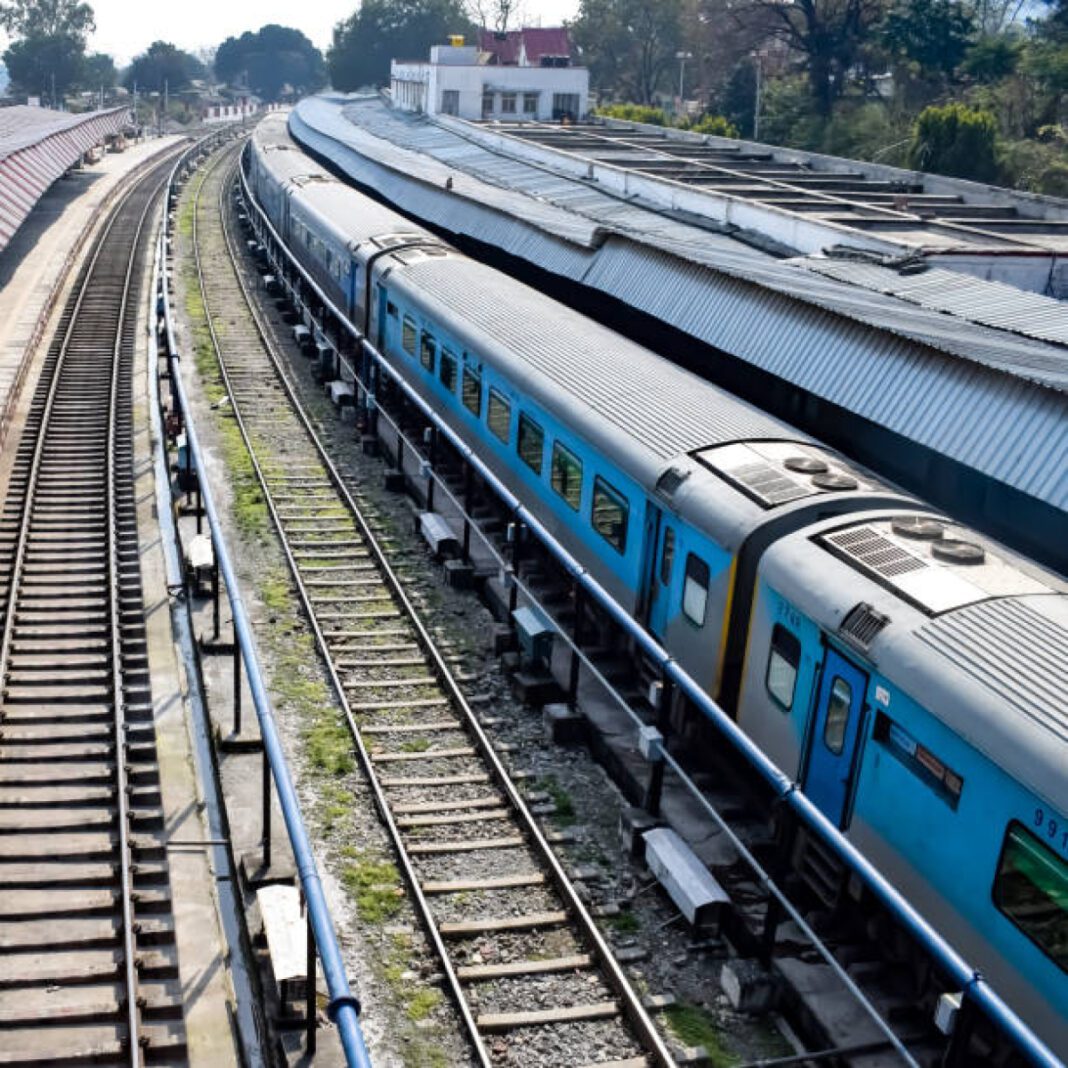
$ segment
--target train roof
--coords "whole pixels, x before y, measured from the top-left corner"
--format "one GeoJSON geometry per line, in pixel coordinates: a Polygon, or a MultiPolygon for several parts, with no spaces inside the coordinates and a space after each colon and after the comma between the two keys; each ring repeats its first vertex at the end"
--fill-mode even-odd
{"type": "Polygon", "coordinates": [[[766,581],[829,632],[838,636],[943,723],[1052,804],[1068,811],[1068,783],[1063,772],[1068,743],[1068,705],[1063,694],[1068,672],[1068,584],[1057,575],[1034,565],[968,528],[915,512],[889,512],[850,520],[836,519],[788,536],[768,549],[762,566],[766,581]]]}

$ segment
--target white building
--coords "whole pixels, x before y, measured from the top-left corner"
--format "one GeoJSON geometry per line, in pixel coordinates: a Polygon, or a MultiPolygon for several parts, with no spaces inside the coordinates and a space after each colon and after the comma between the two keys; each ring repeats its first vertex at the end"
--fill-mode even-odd
{"type": "Polygon", "coordinates": [[[394,60],[391,65],[391,93],[394,106],[401,110],[458,116],[465,119],[534,120],[547,121],[584,118],[588,109],[589,77],[587,69],[571,66],[569,51],[561,51],[561,40],[566,47],[566,31],[538,30],[505,35],[484,35],[482,45],[499,43],[502,47],[495,50],[466,45],[457,37],[451,45],[433,46],[429,62],[394,60]],[[525,34],[558,34],[550,41],[556,51],[547,52],[522,39],[525,34]]]}

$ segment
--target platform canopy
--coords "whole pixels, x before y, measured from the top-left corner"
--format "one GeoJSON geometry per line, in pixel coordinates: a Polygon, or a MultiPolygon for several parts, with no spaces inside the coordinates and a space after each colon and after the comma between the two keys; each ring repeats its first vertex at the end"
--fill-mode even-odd
{"type": "Polygon", "coordinates": [[[0,251],[4,248],[49,186],[79,160],[88,149],[102,142],[106,135],[118,132],[128,121],[129,107],[75,114],[21,105],[0,109],[0,251]]]}

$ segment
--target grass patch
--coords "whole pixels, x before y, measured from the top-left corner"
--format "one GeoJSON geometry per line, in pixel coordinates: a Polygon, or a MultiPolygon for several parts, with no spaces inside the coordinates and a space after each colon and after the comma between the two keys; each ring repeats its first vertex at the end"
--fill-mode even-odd
{"type": "Polygon", "coordinates": [[[291,589],[288,574],[280,569],[274,571],[259,584],[259,593],[265,607],[270,611],[281,612],[289,610],[291,606],[291,589]]]}
{"type": "Polygon", "coordinates": [[[577,821],[577,817],[572,799],[568,791],[561,786],[554,777],[546,777],[540,784],[541,788],[548,794],[554,805],[555,811],[551,818],[555,824],[561,827],[573,826],[577,821]]]}
{"type": "Polygon", "coordinates": [[[431,741],[424,737],[407,740],[400,745],[401,750],[408,752],[424,752],[431,748],[431,741]]]}
{"type": "Polygon", "coordinates": [[[714,1017],[705,1009],[691,1003],[681,1002],[664,1010],[664,1016],[670,1029],[682,1044],[689,1046],[703,1046],[709,1056],[709,1064],[716,1068],[727,1068],[738,1063],[738,1059],[723,1048],[720,1030],[714,1017]]]}
{"type": "Polygon", "coordinates": [[[349,893],[354,896],[360,918],[366,923],[380,923],[393,917],[400,910],[403,898],[399,874],[394,864],[388,861],[377,861],[364,858],[346,862],[342,869],[342,881],[349,893]]]}
{"type": "Polygon", "coordinates": [[[424,988],[413,992],[407,1000],[406,1013],[412,1021],[416,1022],[426,1019],[441,1002],[442,996],[438,990],[424,988]]]}
{"type": "Polygon", "coordinates": [[[611,916],[605,917],[605,922],[610,928],[618,933],[625,934],[630,934],[638,932],[641,927],[640,921],[634,913],[628,910],[624,910],[615,915],[611,916]]]}

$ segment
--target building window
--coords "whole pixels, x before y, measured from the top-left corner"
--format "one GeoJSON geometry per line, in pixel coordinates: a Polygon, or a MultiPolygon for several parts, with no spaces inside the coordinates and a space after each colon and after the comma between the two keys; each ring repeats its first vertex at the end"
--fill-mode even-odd
{"type": "Polygon", "coordinates": [[[517,111],[517,94],[513,92],[505,92],[501,94],[501,113],[514,115],[517,111]]]}
{"type": "Polygon", "coordinates": [[[443,114],[455,116],[459,115],[459,90],[443,90],[442,95],[442,102],[441,109],[443,114]]]}
{"type": "Polygon", "coordinates": [[[704,624],[710,580],[710,569],[705,562],[693,554],[688,554],[686,562],[682,606],[683,613],[691,622],[700,627],[704,624]]]}
{"type": "Polygon", "coordinates": [[[428,371],[433,373],[435,362],[435,344],[434,340],[430,335],[423,333],[421,341],[420,356],[422,366],[428,371]]]}
{"type": "Polygon", "coordinates": [[[457,377],[457,361],[455,356],[447,350],[443,350],[441,354],[439,373],[440,380],[449,392],[455,392],[457,377]]]}
{"type": "Polygon", "coordinates": [[[554,442],[552,451],[551,468],[551,485],[555,492],[562,497],[569,507],[577,511],[581,502],[582,462],[577,456],[559,442],[554,442]]]}
{"type": "Polygon", "coordinates": [[[510,426],[511,404],[498,390],[490,388],[489,395],[487,419],[490,430],[497,439],[506,444],[509,440],[510,434],[510,426]]]}
{"type": "Polygon", "coordinates": [[[402,324],[402,347],[407,354],[414,356],[416,352],[417,336],[417,329],[413,320],[409,316],[404,316],[402,324]]]}
{"type": "Polygon", "coordinates": [[[792,707],[801,655],[801,646],[798,638],[780,624],[776,624],[773,629],[765,680],[767,690],[778,705],[785,711],[789,711],[792,707]]]}
{"type": "Polygon", "coordinates": [[[461,399],[464,406],[467,410],[477,417],[481,417],[481,376],[469,367],[465,366],[462,373],[461,399]]]}
{"type": "Polygon", "coordinates": [[[594,529],[614,548],[621,553],[625,552],[629,510],[629,503],[626,498],[598,476],[594,482],[591,517],[594,529]]]}
{"type": "Polygon", "coordinates": [[[523,93],[523,111],[525,115],[537,115],[540,95],[539,93],[523,93]]]}
{"type": "Polygon", "coordinates": [[[519,419],[519,423],[517,443],[517,452],[524,463],[536,474],[540,477],[542,471],[543,457],[544,432],[540,426],[526,415],[521,413],[519,419]]]}
{"type": "Polygon", "coordinates": [[[482,117],[485,118],[493,114],[494,108],[494,93],[490,91],[484,91],[482,98],[482,117]]]}
{"type": "MultiPolygon", "coordinates": [[[[1068,862],[1055,854],[1035,836],[1015,821],[1007,831],[993,890],[995,905],[1061,969],[1068,971],[1068,862]]],[[[1042,832],[1048,835],[1052,826],[1055,836],[1059,828],[1056,818],[1040,809],[1035,813],[1042,832]]]]}

